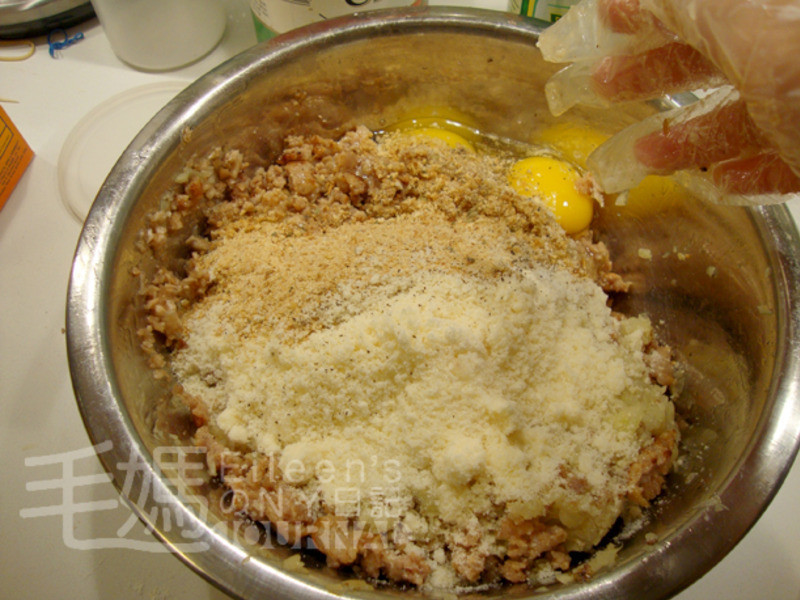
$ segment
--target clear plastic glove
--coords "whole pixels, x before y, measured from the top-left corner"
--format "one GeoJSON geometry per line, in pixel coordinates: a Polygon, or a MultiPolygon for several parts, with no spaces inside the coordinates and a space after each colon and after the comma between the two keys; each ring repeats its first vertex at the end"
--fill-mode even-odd
{"type": "Polygon", "coordinates": [[[800,59],[800,0],[583,0],[541,36],[539,46],[546,60],[573,63],[552,77],[545,88],[552,112],[559,115],[578,103],[607,107],[617,102],[646,99],[682,91],[712,88],[718,90],[694,105],[654,116],[617,134],[591,154],[588,164],[606,193],[620,192],[635,186],[646,174],[674,174],[679,181],[708,200],[733,204],[760,204],[786,201],[800,191],[800,59]]]}

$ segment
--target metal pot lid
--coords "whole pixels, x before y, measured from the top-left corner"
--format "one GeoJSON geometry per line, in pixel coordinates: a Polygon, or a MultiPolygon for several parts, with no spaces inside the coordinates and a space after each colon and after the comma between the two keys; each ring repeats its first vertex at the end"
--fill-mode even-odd
{"type": "Polygon", "coordinates": [[[55,29],[72,27],[93,17],[94,13],[91,3],[84,0],[0,0],[0,38],[26,38],[45,34],[55,29]]]}

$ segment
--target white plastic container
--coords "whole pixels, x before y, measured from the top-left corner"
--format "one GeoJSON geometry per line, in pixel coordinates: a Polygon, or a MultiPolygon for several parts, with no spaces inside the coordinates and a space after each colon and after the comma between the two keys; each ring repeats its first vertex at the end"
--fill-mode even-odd
{"type": "Polygon", "coordinates": [[[258,40],[262,41],[293,29],[307,25],[311,23],[352,13],[386,8],[415,6],[427,4],[425,0],[251,0],[250,4],[254,20],[258,40]]]}
{"type": "Polygon", "coordinates": [[[90,0],[115,54],[123,61],[138,69],[156,71],[163,71],[181,67],[197,60],[212,50],[220,40],[225,29],[227,16],[221,0],[90,0]]]}

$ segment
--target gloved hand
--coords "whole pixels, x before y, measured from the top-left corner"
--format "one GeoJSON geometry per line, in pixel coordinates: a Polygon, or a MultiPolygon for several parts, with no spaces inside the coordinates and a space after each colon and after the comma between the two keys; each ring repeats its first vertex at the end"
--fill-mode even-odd
{"type": "Polygon", "coordinates": [[[546,90],[552,112],[559,115],[576,103],[604,106],[623,101],[652,98],[681,91],[713,87],[719,89],[695,105],[656,115],[619,133],[591,154],[588,164],[604,190],[611,193],[629,189],[647,174],[677,173],[675,178],[709,200],[726,203],[755,204],[785,201],[800,188],[800,0],[583,0],[540,36],[539,46],[546,60],[574,63],[552,77],[546,90]]]}

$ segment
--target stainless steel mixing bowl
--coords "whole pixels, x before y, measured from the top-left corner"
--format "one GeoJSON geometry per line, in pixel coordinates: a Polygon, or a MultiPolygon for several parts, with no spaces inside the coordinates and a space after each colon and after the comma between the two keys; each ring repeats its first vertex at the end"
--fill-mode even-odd
{"type": "MultiPolygon", "coordinates": [[[[188,427],[177,418],[170,436],[157,426],[156,404],[169,396],[168,384],[152,378],[134,333],[142,321],[132,270],[152,271],[152,260],[137,244],[137,235],[186,159],[224,142],[269,160],[287,132],[315,132],[334,136],[358,122],[378,130],[415,105],[447,105],[469,114],[490,134],[527,141],[535,130],[553,121],[543,102],[543,84],[555,68],[543,62],[535,46],[540,25],[498,13],[425,9],[419,11],[375,13],[323,23],[248,50],[200,79],[170,103],[138,134],[109,175],[86,221],[75,256],[67,306],[69,363],[79,406],[92,441],[112,447],[100,457],[135,511],[188,565],[236,597],[325,598],[351,593],[363,597],[420,596],[420,592],[387,588],[364,593],[341,582],[348,578],[321,565],[291,566],[293,550],[264,542],[264,533],[245,523],[236,530],[219,510],[204,510],[203,498],[214,498],[213,486],[194,487],[177,460],[158,460],[183,443],[188,427]]],[[[752,209],[713,206],[687,201],[650,214],[620,216],[606,209],[595,226],[611,249],[618,269],[636,284],[631,293],[617,304],[621,311],[650,314],[663,341],[670,344],[686,366],[686,384],[677,401],[688,423],[681,450],[683,456],[649,525],[627,536],[615,564],[587,582],[552,586],[546,593],[521,586],[483,591],[480,596],[528,597],[543,593],[556,598],[666,598],[688,585],[717,563],[751,527],[772,498],[795,457],[800,433],[799,369],[800,273],[798,235],[787,210],[780,206],[752,209]],[[652,259],[644,260],[641,248],[649,249],[652,259]]],[[[643,104],[612,111],[575,111],[566,118],[611,131],[655,109],[643,104]]],[[[182,260],[182,248],[174,247],[171,260],[182,260]]]]}

